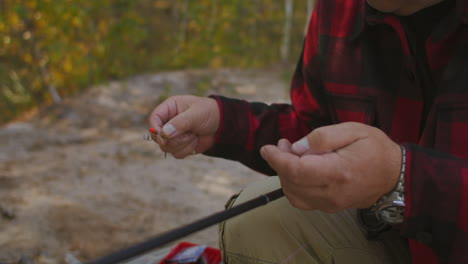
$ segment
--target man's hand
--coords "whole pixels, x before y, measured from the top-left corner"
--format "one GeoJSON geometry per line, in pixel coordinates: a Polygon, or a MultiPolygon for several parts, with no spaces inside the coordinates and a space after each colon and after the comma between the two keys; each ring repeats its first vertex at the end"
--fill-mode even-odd
{"type": "Polygon", "coordinates": [[[366,208],[371,206],[383,195],[393,190],[398,181],[401,167],[401,150],[399,145],[395,143],[379,129],[359,123],[344,123],[335,125],[318,128],[302,139],[292,145],[285,139],[280,140],[277,146],[265,146],[260,150],[263,157],[278,174],[285,194],[293,206],[301,209],[312,210],[318,209],[327,212],[336,212],[351,208],[366,208]]]}
{"type": "Polygon", "coordinates": [[[176,158],[180,159],[193,154],[207,151],[214,143],[216,133],[218,129],[220,121],[220,115],[218,106],[216,101],[211,98],[186,95],[187,96],[178,96],[170,97],[154,109],[149,118],[149,126],[159,132],[159,135],[152,134],[152,139],[159,144],[162,150],[170,153],[176,158]]]}

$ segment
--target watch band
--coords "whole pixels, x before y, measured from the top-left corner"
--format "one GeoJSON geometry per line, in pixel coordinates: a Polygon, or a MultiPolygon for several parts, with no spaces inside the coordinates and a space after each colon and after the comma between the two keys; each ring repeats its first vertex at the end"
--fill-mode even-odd
{"type": "Polygon", "coordinates": [[[402,223],[404,219],[405,207],[405,184],[406,162],[406,150],[404,146],[400,146],[402,151],[402,160],[400,174],[398,182],[394,190],[387,194],[377,201],[375,205],[372,207],[378,219],[383,222],[389,224],[394,225],[402,223]]]}

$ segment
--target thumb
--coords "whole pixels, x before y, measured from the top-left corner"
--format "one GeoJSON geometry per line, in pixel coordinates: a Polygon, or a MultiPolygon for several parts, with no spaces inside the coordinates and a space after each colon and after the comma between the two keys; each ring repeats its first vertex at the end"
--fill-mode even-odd
{"type": "Polygon", "coordinates": [[[321,127],[314,130],[305,137],[294,143],[291,148],[296,155],[301,155],[309,153],[320,154],[332,152],[345,147],[367,136],[368,126],[360,123],[350,122],[339,124],[321,127]]]}
{"type": "Polygon", "coordinates": [[[189,109],[177,115],[167,122],[162,128],[163,135],[167,138],[171,138],[184,133],[193,131],[194,125],[199,123],[201,121],[199,120],[200,115],[197,115],[196,111],[192,110],[193,109],[189,109]]]}
{"type": "Polygon", "coordinates": [[[192,101],[185,110],[180,112],[167,122],[162,128],[163,135],[168,138],[170,138],[188,132],[196,134],[200,136],[215,134],[218,129],[220,121],[220,113],[217,101],[211,98],[196,98],[196,100],[192,101]]]}

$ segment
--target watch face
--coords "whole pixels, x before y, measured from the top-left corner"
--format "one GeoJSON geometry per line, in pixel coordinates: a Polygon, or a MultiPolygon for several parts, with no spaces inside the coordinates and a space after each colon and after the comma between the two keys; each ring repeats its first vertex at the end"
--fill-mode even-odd
{"type": "Polygon", "coordinates": [[[391,224],[398,224],[402,223],[404,218],[405,208],[404,206],[393,205],[384,208],[378,211],[377,214],[380,220],[386,223],[391,224]]]}

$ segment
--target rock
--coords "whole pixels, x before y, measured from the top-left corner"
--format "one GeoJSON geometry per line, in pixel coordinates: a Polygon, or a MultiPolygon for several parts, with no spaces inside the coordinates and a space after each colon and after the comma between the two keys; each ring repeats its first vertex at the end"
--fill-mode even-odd
{"type": "Polygon", "coordinates": [[[18,262],[18,264],[34,264],[34,260],[31,257],[27,256],[22,256],[18,262]]]}
{"type": "Polygon", "coordinates": [[[7,220],[11,220],[15,219],[16,215],[14,211],[15,211],[12,207],[8,207],[4,205],[0,205],[0,214],[2,217],[3,218],[7,220]]]}
{"type": "Polygon", "coordinates": [[[34,130],[34,126],[32,124],[23,122],[16,122],[8,125],[1,129],[4,130],[5,132],[14,133],[26,133],[31,132],[34,130]]]}
{"type": "Polygon", "coordinates": [[[249,84],[244,84],[246,85],[237,86],[235,89],[236,93],[240,94],[241,95],[255,95],[257,93],[257,89],[255,85],[249,84]]]}
{"type": "Polygon", "coordinates": [[[67,252],[65,255],[65,262],[68,264],[82,264],[82,262],[78,260],[73,253],[67,252]]]}

